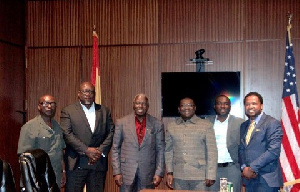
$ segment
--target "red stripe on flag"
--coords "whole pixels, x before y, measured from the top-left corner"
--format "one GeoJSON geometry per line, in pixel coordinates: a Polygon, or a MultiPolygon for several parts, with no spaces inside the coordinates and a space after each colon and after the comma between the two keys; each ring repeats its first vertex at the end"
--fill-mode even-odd
{"type": "MultiPolygon", "coordinates": [[[[295,157],[291,148],[290,143],[287,136],[285,127],[283,122],[281,120],[283,135],[282,140],[282,144],[286,154],[286,157],[288,161],[293,174],[294,178],[297,178],[297,173],[298,175],[299,171],[295,157]]],[[[286,177],[284,177],[284,182],[287,182],[286,177]]],[[[284,174],[284,171],[283,172],[284,174]]]]}
{"type": "Polygon", "coordinates": [[[98,48],[98,37],[96,33],[97,32],[93,32],[93,56],[91,77],[91,82],[95,87],[96,81],[96,75],[100,75],[99,63],[98,48]],[[96,70],[98,67],[98,74],[96,74],[96,70]]]}
{"type": "Polygon", "coordinates": [[[296,183],[298,184],[294,184],[290,192],[299,192],[300,190],[300,183],[296,183]]]}
{"type": "Polygon", "coordinates": [[[298,144],[298,148],[300,145],[300,137],[297,137],[297,135],[300,136],[299,127],[298,121],[296,115],[296,113],[298,112],[294,111],[293,105],[291,101],[291,98],[289,97],[285,97],[284,99],[283,97],[284,104],[285,102],[285,107],[287,112],[288,118],[289,116],[289,121],[291,125],[292,130],[293,130],[295,136],[296,136],[295,138],[297,139],[297,143],[295,143],[293,144],[298,144]]]}

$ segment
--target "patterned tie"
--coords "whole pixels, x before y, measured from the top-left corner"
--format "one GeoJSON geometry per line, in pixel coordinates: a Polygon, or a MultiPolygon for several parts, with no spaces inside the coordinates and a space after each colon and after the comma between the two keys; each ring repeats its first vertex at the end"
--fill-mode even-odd
{"type": "Polygon", "coordinates": [[[249,142],[253,131],[255,127],[255,122],[256,121],[252,120],[248,129],[248,131],[246,137],[246,144],[248,145],[249,142]]]}

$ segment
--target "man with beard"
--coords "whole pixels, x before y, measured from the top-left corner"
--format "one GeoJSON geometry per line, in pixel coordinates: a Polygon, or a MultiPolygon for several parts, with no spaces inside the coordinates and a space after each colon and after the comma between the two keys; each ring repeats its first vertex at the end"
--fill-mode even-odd
{"type": "Polygon", "coordinates": [[[168,187],[178,190],[206,190],[215,183],[216,178],[217,160],[218,155],[217,151],[215,135],[213,126],[209,121],[200,118],[195,115],[196,107],[194,101],[189,98],[185,98],[180,101],[178,109],[180,117],[168,124],[166,131],[166,145],[165,152],[167,176],[167,183],[168,187]]]}
{"type": "Polygon", "coordinates": [[[136,192],[142,189],[153,189],[154,187],[159,185],[164,175],[165,166],[164,157],[164,151],[165,147],[164,138],[164,128],[161,121],[147,113],[149,106],[148,99],[145,94],[139,94],[134,97],[133,106],[134,113],[128,115],[116,121],[116,130],[114,135],[112,151],[112,160],[113,172],[115,183],[120,187],[120,192],[136,192]]]}
{"type": "Polygon", "coordinates": [[[61,113],[61,125],[63,130],[64,138],[66,143],[65,158],[67,175],[66,192],[82,192],[85,184],[87,192],[104,191],[106,174],[108,167],[108,154],[111,148],[114,130],[114,125],[111,116],[110,110],[106,107],[95,103],[95,87],[89,82],[82,82],[78,94],[78,101],[64,108],[61,113]]]}
{"type": "Polygon", "coordinates": [[[37,149],[43,149],[47,153],[49,157],[54,171],[56,176],[56,183],[60,186],[64,187],[66,178],[65,176],[63,156],[63,150],[65,147],[65,143],[63,137],[62,130],[60,126],[53,118],[55,114],[56,110],[56,103],[53,96],[49,95],[45,95],[39,98],[38,109],[40,114],[26,123],[21,129],[20,134],[18,145],[18,149],[17,153],[20,154],[28,150],[37,149]]]}
{"type": "Polygon", "coordinates": [[[245,113],[249,119],[242,124],[240,130],[240,134],[241,142],[239,148],[239,161],[241,165],[242,175],[242,180],[247,192],[278,192],[283,183],[279,159],[281,147],[281,141],[283,133],[280,122],[272,117],[263,113],[263,98],[258,92],[251,92],[246,95],[244,99],[245,113]]]}
{"type": "Polygon", "coordinates": [[[241,186],[240,165],[238,162],[238,149],[240,142],[240,126],[243,122],[243,119],[229,114],[231,109],[231,102],[229,98],[225,95],[220,95],[215,98],[214,110],[215,108],[216,115],[206,117],[210,122],[214,124],[214,128],[215,132],[218,151],[218,159],[217,178],[216,183],[212,186],[210,190],[215,191],[220,191],[220,178],[227,178],[228,182],[233,182],[233,192],[241,192],[241,186]]]}

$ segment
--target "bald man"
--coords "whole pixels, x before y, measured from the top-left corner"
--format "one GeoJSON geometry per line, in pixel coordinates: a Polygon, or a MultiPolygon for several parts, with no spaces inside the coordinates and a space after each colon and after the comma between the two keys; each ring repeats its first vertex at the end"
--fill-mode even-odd
{"type": "Polygon", "coordinates": [[[120,187],[120,192],[137,192],[143,189],[152,189],[159,185],[164,175],[165,166],[164,157],[164,151],[165,147],[164,138],[164,128],[162,122],[148,113],[149,104],[147,96],[144,94],[137,94],[133,101],[133,113],[130,114],[116,121],[116,129],[113,141],[112,154],[112,164],[115,183],[120,187]]]}
{"type": "Polygon", "coordinates": [[[50,95],[45,95],[40,98],[38,104],[38,110],[40,114],[26,123],[21,129],[20,134],[18,145],[18,149],[17,153],[20,154],[28,150],[41,148],[48,154],[53,168],[56,176],[56,181],[59,186],[64,186],[66,178],[65,175],[63,157],[63,150],[65,147],[62,130],[60,126],[53,118],[56,112],[56,103],[54,97],[50,95]]]}

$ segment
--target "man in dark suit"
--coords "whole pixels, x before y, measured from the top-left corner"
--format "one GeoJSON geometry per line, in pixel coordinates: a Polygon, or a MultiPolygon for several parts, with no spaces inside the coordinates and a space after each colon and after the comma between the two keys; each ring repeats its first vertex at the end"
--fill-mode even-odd
{"type": "Polygon", "coordinates": [[[80,85],[80,89],[78,92],[79,101],[64,108],[61,113],[61,126],[63,130],[64,137],[66,144],[65,156],[67,176],[66,192],[81,192],[86,183],[87,192],[99,191],[103,192],[108,164],[108,154],[111,148],[114,130],[114,125],[111,116],[110,110],[103,105],[99,105],[94,102],[95,98],[95,87],[89,82],[84,82],[80,85]]]}
{"type": "Polygon", "coordinates": [[[143,94],[139,94],[134,98],[133,105],[134,113],[128,115],[116,121],[116,131],[114,135],[112,151],[112,159],[113,173],[116,184],[120,187],[120,192],[134,192],[139,191],[142,189],[153,188],[159,185],[164,174],[165,167],[164,154],[165,145],[164,138],[164,128],[161,121],[147,113],[149,106],[148,98],[143,94]]]}
{"type": "Polygon", "coordinates": [[[214,128],[215,132],[218,151],[218,159],[217,178],[215,184],[208,189],[216,192],[220,190],[220,178],[227,178],[228,182],[232,182],[233,186],[234,192],[241,192],[241,186],[240,165],[238,162],[238,147],[240,143],[240,126],[243,122],[243,119],[229,114],[231,109],[231,102],[229,98],[225,95],[220,95],[216,97],[215,102],[214,108],[217,115],[207,117],[210,122],[214,124],[214,128]]]}
{"type": "Polygon", "coordinates": [[[283,183],[279,160],[281,145],[282,131],[280,122],[272,117],[262,112],[263,108],[263,98],[258,92],[250,92],[245,96],[244,100],[245,112],[249,119],[242,124],[240,132],[241,143],[239,149],[239,161],[241,165],[243,183],[246,187],[246,192],[278,192],[283,183]]]}

